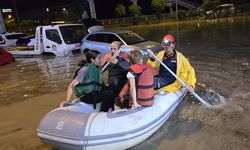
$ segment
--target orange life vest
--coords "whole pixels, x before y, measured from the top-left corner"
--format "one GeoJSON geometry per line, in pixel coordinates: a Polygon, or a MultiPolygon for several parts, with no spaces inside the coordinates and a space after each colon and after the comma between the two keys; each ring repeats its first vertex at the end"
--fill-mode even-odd
{"type": "Polygon", "coordinates": [[[154,91],[153,76],[156,75],[156,70],[145,64],[135,64],[133,65],[132,65],[128,68],[130,69],[132,74],[135,75],[136,88],[137,98],[137,103],[142,106],[152,106],[154,102],[154,91]]]}

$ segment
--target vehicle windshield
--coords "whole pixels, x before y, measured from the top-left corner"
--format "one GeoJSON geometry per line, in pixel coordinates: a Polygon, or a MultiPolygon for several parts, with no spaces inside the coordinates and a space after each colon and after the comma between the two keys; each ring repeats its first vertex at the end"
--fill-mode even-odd
{"type": "Polygon", "coordinates": [[[138,43],[139,43],[147,41],[135,33],[133,32],[125,32],[127,33],[122,33],[118,34],[125,42],[127,45],[137,44],[138,43]]]}
{"type": "Polygon", "coordinates": [[[59,28],[61,32],[63,39],[66,44],[69,44],[80,43],[82,39],[85,35],[87,35],[86,29],[81,25],[73,25],[71,26],[60,26],[59,28]]]}

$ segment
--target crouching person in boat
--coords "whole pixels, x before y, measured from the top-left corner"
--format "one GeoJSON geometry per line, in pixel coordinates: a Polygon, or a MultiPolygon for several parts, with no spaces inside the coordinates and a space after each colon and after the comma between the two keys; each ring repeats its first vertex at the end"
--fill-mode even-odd
{"type": "Polygon", "coordinates": [[[143,53],[139,50],[133,50],[128,53],[129,60],[132,65],[129,67],[129,71],[127,74],[128,82],[123,88],[119,95],[120,96],[115,99],[115,104],[114,108],[115,110],[123,108],[135,108],[143,106],[144,107],[148,107],[153,105],[154,101],[154,96],[153,77],[156,73],[156,70],[155,70],[146,64],[143,64],[143,53]]]}
{"type": "Polygon", "coordinates": [[[112,88],[114,93],[117,97],[123,86],[127,83],[127,79],[126,75],[128,71],[129,67],[129,61],[127,53],[123,52],[119,52],[118,54],[115,53],[120,49],[121,45],[121,42],[117,41],[113,41],[110,46],[110,52],[107,54],[105,56],[102,62],[102,66],[105,66],[110,60],[110,64],[106,67],[104,71],[108,70],[108,85],[111,90],[112,88]],[[115,54],[117,55],[115,56],[117,57],[113,57],[115,54]]]}
{"type": "Polygon", "coordinates": [[[71,97],[73,92],[77,98],[81,99],[79,100],[88,104],[93,104],[95,109],[97,103],[98,103],[102,102],[101,109],[101,111],[107,111],[110,109],[108,108],[113,108],[114,102],[114,97],[115,99],[113,92],[104,88],[102,74],[100,66],[101,66],[101,53],[95,50],[91,50],[86,53],[86,62],[85,64],[83,60],[82,62],[82,67],[75,72],[74,78],[68,87],[66,100],[61,102],[60,106],[62,106],[66,103],[72,102],[71,101],[71,97]]]}
{"type": "MultiPolygon", "coordinates": [[[[191,66],[187,58],[182,54],[175,49],[175,40],[173,36],[169,34],[167,34],[167,35],[163,37],[161,45],[164,50],[160,51],[157,55],[158,58],[173,72],[183,81],[187,83],[190,86],[186,87],[189,92],[193,92],[195,87],[196,80],[194,68],[191,66]]],[[[154,68],[158,70],[159,74],[155,77],[154,78],[154,88],[157,90],[168,92],[170,93],[179,90],[182,86],[182,85],[164,66],[160,65],[158,61],[151,57],[152,58],[147,61],[147,64],[154,68]]]]}

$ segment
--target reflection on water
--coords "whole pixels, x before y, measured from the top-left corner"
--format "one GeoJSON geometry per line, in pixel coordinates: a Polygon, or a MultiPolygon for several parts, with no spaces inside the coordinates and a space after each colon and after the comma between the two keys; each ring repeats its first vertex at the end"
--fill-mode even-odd
{"type": "Polygon", "coordinates": [[[178,26],[174,23],[164,24],[164,23],[158,26],[152,25],[150,27],[136,28],[130,28],[147,39],[160,42],[162,37],[167,33],[173,34],[176,38],[177,43],[177,47],[183,54],[189,58],[196,71],[197,78],[199,83],[202,83],[224,96],[231,98],[236,93],[246,93],[248,90],[247,86],[250,82],[249,78],[250,72],[250,68],[249,64],[250,60],[250,34],[246,34],[250,31],[250,17],[239,18],[229,18],[212,20],[192,21],[188,21],[179,23],[178,26]]]}
{"type": "MultiPolygon", "coordinates": [[[[248,112],[244,109],[249,109],[248,104],[250,94],[249,90],[250,82],[250,68],[249,64],[250,60],[250,34],[246,34],[250,32],[250,17],[243,18],[230,18],[214,20],[179,23],[179,35],[177,40],[178,48],[184,55],[188,57],[196,71],[197,83],[206,85],[200,92],[198,84],[196,90],[200,95],[213,101],[222,99],[227,102],[233,102],[234,104],[224,107],[222,103],[216,104],[217,111],[206,110],[193,104],[196,100],[189,97],[185,98],[184,103],[191,107],[182,107],[181,114],[176,114],[171,117],[174,118],[178,117],[178,120],[168,120],[158,132],[167,135],[172,133],[177,136],[174,140],[168,137],[164,137],[156,133],[146,141],[133,149],[212,149],[232,149],[244,149],[243,143],[238,143],[227,148],[229,141],[236,141],[237,137],[227,138],[233,132],[239,130],[244,130],[244,133],[249,133],[248,128],[240,127],[249,124],[247,116],[248,112]],[[186,137],[183,131],[179,134],[180,129],[187,130],[191,128],[185,125],[186,122],[190,126],[190,120],[192,125],[196,126],[186,137]],[[196,122],[201,120],[205,124],[203,130],[197,126],[196,122]],[[239,114],[243,112],[247,114],[245,115],[235,116],[234,121],[232,118],[235,114],[239,114]],[[228,120],[228,124],[230,124],[231,128],[225,128],[227,125],[224,120],[228,120]],[[207,127],[211,125],[211,130],[203,131],[207,127]],[[173,123],[174,125],[168,128],[168,132],[164,129],[173,123]],[[221,115],[220,111],[226,114],[225,116],[221,115]],[[192,104],[186,104],[191,100],[192,104]],[[239,116],[242,120],[238,120],[239,116]],[[215,139],[219,137],[221,139],[215,139]],[[200,132],[197,131],[198,128],[200,132]]],[[[152,30],[148,30],[144,36],[151,40],[160,40],[166,32],[177,35],[176,25],[172,25],[171,27],[162,25],[162,27],[158,27],[152,30]]]]}
{"type": "MultiPolygon", "coordinates": [[[[176,40],[179,51],[189,58],[190,62],[196,70],[196,74],[199,85],[205,85],[204,90],[212,89],[216,94],[213,98],[223,97],[227,100],[236,101],[241,99],[249,101],[250,71],[250,34],[248,34],[250,29],[250,16],[243,18],[231,18],[202,21],[189,21],[181,23],[177,26],[175,23],[148,26],[139,28],[134,27],[131,29],[140,34],[147,39],[160,42],[162,37],[167,33],[170,33],[177,37],[176,40]]],[[[28,97],[37,96],[52,92],[65,91],[72,77],[72,74],[77,66],[77,62],[81,60],[81,54],[70,58],[55,57],[29,58],[18,58],[15,63],[3,66],[0,66],[0,79],[1,83],[0,90],[0,105],[8,104],[24,100],[28,97]]],[[[214,143],[221,144],[223,139],[218,140],[208,133],[192,134],[201,129],[202,123],[206,123],[208,128],[215,126],[218,130],[207,130],[214,132],[220,132],[219,136],[228,135],[227,137],[231,137],[231,131],[238,133],[237,114],[245,111],[244,107],[236,105],[230,109],[229,114],[218,113],[203,109],[199,106],[193,105],[192,98],[187,97],[183,105],[188,105],[191,107],[181,107],[182,111],[177,113],[178,119],[172,118],[167,122],[148,140],[134,149],[165,149],[167,146],[170,149],[181,149],[185,148],[186,144],[191,142],[189,138],[183,138],[183,134],[196,137],[194,141],[203,142],[201,149],[206,149],[202,146],[210,147],[208,149],[219,149],[214,143]],[[226,127],[223,123],[218,121],[219,119],[230,122],[230,127],[226,127]],[[236,120],[233,124],[231,120],[233,118],[236,112],[236,120]],[[199,139],[211,140],[207,144],[199,139]],[[184,147],[177,147],[181,145],[184,147]],[[210,117],[210,120],[206,119],[210,117]]],[[[188,149],[197,149],[200,144],[195,143],[188,149]]],[[[233,143],[235,138],[230,139],[226,138],[233,143]]],[[[198,84],[196,89],[200,95],[199,89],[198,84]]]]}
{"type": "MultiPolygon", "coordinates": [[[[197,76],[198,82],[205,84],[209,88],[213,89],[218,92],[227,97],[232,96],[239,92],[243,93],[248,91],[246,84],[249,84],[250,64],[250,34],[244,34],[250,30],[250,20],[248,16],[244,18],[231,18],[202,21],[190,21],[179,23],[178,26],[174,23],[158,25],[158,26],[153,25],[145,27],[131,29],[140,34],[147,39],[160,42],[162,37],[166,34],[170,33],[177,37],[177,47],[182,53],[190,59],[191,64],[195,67],[197,76]],[[177,36],[177,31],[179,31],[177,36]]],[[[18,58],[16,63],[0,67],[0,77],[1,81],[0,94],[0,104],[6,104],[24,99],[26,97],[35,96],[49,92],[65,90],[70,80],[77,63],[81,58],[81,54],[68,58],[57,57],[27,58],[18,58]]]]}
{"type": "Polygon", "coordinates": [[[1,80],[0,95],[0,105],[19,101],[24,99],[27,97],[37,96],[43,94],[51,92],[57,92],[62,90],[66,90],[67,87],[72,77],[72,73],[77,66],[78,60],[79,62],[82,58],[80,54],[77,56],[67,58],[61,57],[50,57],[46,56],[41,58],[17,58],[15,63],[0,67],[0,76],[1,80]]]}

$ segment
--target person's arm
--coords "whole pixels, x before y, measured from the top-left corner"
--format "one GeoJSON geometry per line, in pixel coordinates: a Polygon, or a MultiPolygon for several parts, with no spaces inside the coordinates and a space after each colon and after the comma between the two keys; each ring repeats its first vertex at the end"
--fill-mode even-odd
{"type": "Polygon", "coordinates": [[[112,57],[110,53],[109,53],[105,55],[101,63],[102,68],[111,58],[112,57]]]}
{"type": "Polygon", "coordinates": [[[84,80],[85,80],[86,76],[87,76],[88,72],[86,67],[84,67],[79,70],[77,75],[74,80],[72,80],[68,87],[66,96],[66,100],[61,102],[60,105],[61,106],[62,106],[66,103],[69,103],[71,101],[71,97],[73,93],[73,89],[76,85],[84,80]]]}
{"type": "Polygon", "coordinates": [[[129,63],[122,58],[119,58],[117,64],[122,68],[125,70],[128,70],[129,68],[129,63]]]}
{"type": "Polygon", "coordinates": [[[127,78],[129,79],[130,87],[130,93],[133,103],[132,108],[142,107],[137,103],[136,94],[136,89],[135,82],[135,78],[127,78]]]}
{"type": "Polygon", "coordinates": [[[73,80],[68,87],[67,92],[66,101],[69,102],[70,102],[70,99],[73,93],[73,89],[79,82],[77,80],[73,80]]]}
{"type": "Polygon", "coordinates": [[[67,91],[66,100],[61,102],[60,105],[61,106],[62,106],[66,103],[67,103],[71,102],[71,98],[73,93],[73,89],[79,82],[76,80],[72,80],[72,81],[69,85],[67,91]]]}
{"type": "MultiPolygon", "coordinates": [[[[147,62],[147,64],[153,68],[158,69],[159,69],[160,63],[156,60],[153,58],[151,59],[150,57],[147,62]]],[[[160,51],[156,56],[161,60],[162,60],[164,53],[164,51],[160,51]]]]}
{"type": "Polygon", "coordinates": [[[187,66],[188,70],[188,73],[187,71],[188,75],[188,79],[187,82],[189,85],[190,86],[186,89],[190,92],[194,92],[195,85],[196,81],[195,72],[194,68],[191,66],[189,62],[188,63],[188,68],[187,66]]]}
{"type": "Polygon", "coordinates": [[[184,80],[189,86],[188,85],[187,89],[189,92],[193,92],[194,90],[196,81],[195,72],[194,68],[192,67],[188,60],[184,55],[183,57],[182,64],[185,69],[186,73],[187,73],[187,77],[186,80],[184,80]]]}

